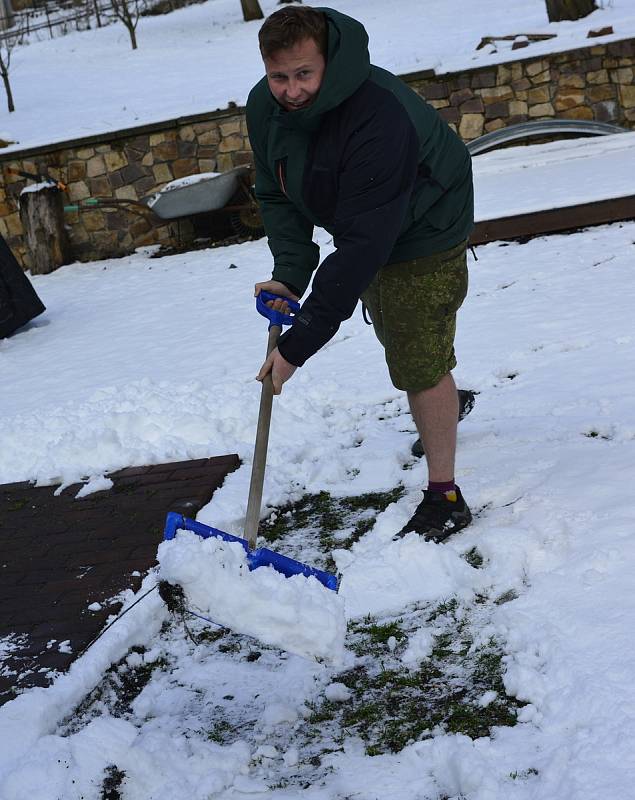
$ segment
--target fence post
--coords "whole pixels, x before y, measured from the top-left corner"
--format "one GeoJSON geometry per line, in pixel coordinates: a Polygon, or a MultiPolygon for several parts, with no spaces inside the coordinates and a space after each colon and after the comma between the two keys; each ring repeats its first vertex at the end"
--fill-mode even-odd
{"type": "Polygon", "coordinates": [[[26,241],[32,257],[32,274],[46,274],[67,263],[72,260],[70,244],[64,224],[64,217],[62,193],[56,186],[44,184],[20,193],[20,217],[26,236],[26,241]]]}

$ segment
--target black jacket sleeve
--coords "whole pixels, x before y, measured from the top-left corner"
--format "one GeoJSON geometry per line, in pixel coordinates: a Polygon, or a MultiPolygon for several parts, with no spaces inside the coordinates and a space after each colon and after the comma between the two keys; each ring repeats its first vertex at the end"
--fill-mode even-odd
{"type": "Polygon", "coordinates": [[[310,293],[297,316],[294,325],[280,337],[278,349],[285,359],[299,367],[333,337],[342,322],[351,316],[362,293],[370,284],[377,271],[385,265],[405,221],[417,173],[418,153],[418,137],[412,122],[401,105],[387,91],[384,103],[365,109],[362,119],[357,118],[345,145],[340,165],[337,203],[332,228],[336,250],[323,261],[316,273],[310,293]]]}

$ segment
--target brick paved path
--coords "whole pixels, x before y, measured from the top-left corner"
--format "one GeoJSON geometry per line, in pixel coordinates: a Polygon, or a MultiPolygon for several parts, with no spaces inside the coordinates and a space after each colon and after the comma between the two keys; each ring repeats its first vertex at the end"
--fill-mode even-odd
{"type": "Polygon", "coordinates": [[[0,484],[0,705],[25,687],[50,684],[52,670],[65,670],[76,655],[102,628],[108,616],[119,611],[120,604],[104,605],[101,611],[89,611],[86,607],[95,602],[102,603],[127,588],[139,589],[142,575],[156,563],[156,550],[162,538],[165,515],[171,509],[192,518],[211,498],[228,473],[237,468],[240,459],[235,455],[125,469],[109,475],[115,486],[75,501],[81,483],[68,487],[57,497],[53,496],[57,487],[36,487],[29,483],[0,484]],[[70,653],[59,651],[60,643],[70,640],[70,653]],[[7,655],[7,642],[14,649],[7,655]]]}

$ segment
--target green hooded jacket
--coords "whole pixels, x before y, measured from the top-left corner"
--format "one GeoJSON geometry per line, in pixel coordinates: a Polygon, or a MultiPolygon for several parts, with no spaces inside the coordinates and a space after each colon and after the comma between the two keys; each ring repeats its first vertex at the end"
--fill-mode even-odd
{"type": "Polygon", "coordinates": [[[273,276],[303,295],[319,262],[319,249],[312,239],[314,225],[332,233],[336,250],[319,265],[313,284],[293,327],[281,337],[279,351],[292,363],[300,365],[334,335],[342,321],[351,315],[360,296],[383,266],[443,251],[467,239],[473,226],[473,196],[471,162],[466,146],[426,101],[392,73],[370,64],[367,32],[359,22],[332,9],[322,8],[328,22],[328,49],[326,69],[318,95],[309,107],[291,112],[282,109],[271,93],[265,76],[251,91],[247,105],[247,123],[256,166],[256,189],[274,262],[273,276]]]}

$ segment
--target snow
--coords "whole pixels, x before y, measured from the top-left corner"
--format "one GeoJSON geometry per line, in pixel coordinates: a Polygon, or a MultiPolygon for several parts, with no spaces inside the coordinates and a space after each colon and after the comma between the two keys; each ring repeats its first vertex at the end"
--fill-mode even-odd
{"type": "MultiPolygon", "coordinates": [[[[497,698],[497,692],[491,690],[484,693],[481,697],[478,702],[481,707],[486,707],[490,705],[497,698]]],[[[528,706],[524,708],[530,708],[528,706]]],[[[522,712],[524,709],[520,711],[522,712]]]]}
{"type": "Polygon", "coordinates": [[[55,187],[56,183],[49,181],[44,181],[25,186],[21,191],[20,195],[32,193],[36,193],[44,189],[49,189],[55,187]]]}
{"type": "Polygon", "coordinates": [[[335,551],[336,563],[343,574],[340,591],[346,602],[347,613],[352,617],[389,613],[412,603],[429,601],[455,593],[466,597],[471,596],[485,578],[456,556],[455,552],[424,541],[414,533],[394,543],[391,538],[406,522],[420,498],[412,496],[409,503],[402,504],[400,508],[390,507],[378,520],[373,530],[373,537],[361,542],[352,552],[346,551],[344,560],[338,557],[341,551],[335,551]],[[382,559],[377,558],[377,544],[382,544],[382,559]],[[390,586],[390,591],[383,591],[385,586],[390,586]]]}
{"type": "Polygon", "coordinates": [[[417,630],[413,636],[409,638],[408,645],[402,657],[402,662],[408,666],[416,665],[429,656],[433,648],[435,635],[438,631],[432,626],[428,626],[417,630]]]}
{"type": "MultiPolygon", "coordinates": [[[[1,122],[7,141],[16,141],[3,153],[225,108],[230,101],[243,106],[250,89],[264,74],[256,43],[260,21],[243,23],[238,0],[210,0],[163,16],[142,17],[137,28],[138,50],[132,51],[126,29],[120,23],[15,48],[10,72],[16,110],[1,122]]],[[[372,62],[399,74],[433,69],[439,74],[555,52],[632,37],[635,33],[635,7],[632,0],[601,0],[595,13],[575,22],[548,23],[544,0],[482,0],[478,3],[466,3],[461,0],[428,0],[423,8],[420,0],[399,0],[398,11],[377,0],[333,0],[332,7],[361,20],[369,31],[372,62]],[[511,51],[511,42],[498,42],[496,53],[490,48],[476,49],[483,36],[555,32],[557,38],[533,43],[519,51],[511,51]],[[612,25],[615,34],[589,40],[587,31],[612,25]]],[[[277,9],[277,0],[260,0],[265,15],[277,9]]]]}
{"type": "MultiPolygon", "coordinates": [[[[194,644],[171,618],[156,589],[158,572],[147,575],[138,594],[125,593],[125,614],[48,689],[33,688],[0,708],[0,796],[4,800],[100,800],[105,770],[113,764],[123,773],[122,800],[237,800],[247,795],[268,800],[374,799],[563,800],[630,797],[635,779],[635,685],[631,654],[635,651],[633,458],[635,371],[633,336],[635,222],[516,243],[493,243],[479,248],[457,334],[457,382],[478,392],[475,409],[459,428],[457,478],[477,518],[468,529],[442,545],[392,537],[418,504],[427,469],[409,455],[415,433],[405,398],[391,386],[378,343],[357,312],[324,349],[296,373],[274,404],[262,513],[322,490],[340,498],[404,487],[404,495],[377,515],[372,527],[348,549],[341,530],[332,555],[342,576],[339,594],[260,569],[246,575],[239,553],[182,534],[160,547],[161,572],[184,583],[195,607],[253,635],[230,635],[223,651],[201,636],[194,644]],[[410,671],[430,660],[444,620],[427,621],[423,611],[452,600],[474,615],[474,646],[494,638],[504,649],[504,691],[522,702],[517,723],[475,740],[440,729],[392,754],[369,757],[360,738],[350,736],[312,768],[299,734],[320,698],[345,709],[355,698],[340,676],[354,656],[342,646],[343,623],[406,614],[413,624],[404,642],[390,636],[384,653],[410,671]],[[116,714],[102,697],[84,716],[78,706],[120,661],[129,669],[156,669],[125,714],[116,714]],[[236,724],[229,744],[214,727],[228,717],[236,724]],[[476,569],[465,557],[476,547],[484,562],[476,569]]],[[[118,260],[72,265],[31,280],[48,310],[0,345],[0,482],[77,483],[105,491],[108,472],[122,467],[237,453],[242,461],[197,518],[239,536],[245,516],[260,388],[254,377],[265,355],[266,325],[253,308],[252,286],[269,274],[270,256],[264,241],[155,259],[153,247],[118,260]]],[[[257,24],[243,24],[234,0],[211,0],[168,16],[141,20],[139,52],[127,52],[124,32],[115,26],[25,47],[15,53],[18,111],[2,127],[30,145],[240,102],[261,70],[254,47],[257,24]],[[61,69],[71,75],[78,102],[69,102],[58,82],[61,69]],[[86,86],[102,89],[95,101],[86,86]]],[[[547,24],[542,0],[512,4],[491,0],[475,5],[436,1],[426,5],[426,24],[408,29],[387,4],[349,0],[336,5],[367,22],[376,62],[400,71],[491,63],[505,55],[473,50],[481,35],[558,31],[558,40],[525,48],[522,57],[583,43],[588,28],[613,23],[618,38],[634,34],[634,4],[617,0],[577,23],[547,24]]],[[[586,202],[633,193],[632,133],[612,137],[505,150],[475,159],[479,216],[509,215],[550,205],[586,202]]],[[[491,689],[477,698],[488,711],[501,697],[491,689]]],[[[0,640],[0,659],[19,644],[13,635],[0,640]]],[[[315,235],[325,256],[333,244],[322,230],[315,235]]],[[[199,621],[194,633],[215,631],[199,621]]]]}
{"type": "Polygon", "coordinates": [[[181,188],[185,186],[188,186],[217,177],[223,173],[208,172],[186,176],[175,180],[168,183],[161,189],[161,193],[166,193],[175,189],[181,188]]]}
{"type": "Polygon", "coordinates": [[[326,687],[324,694],[327,699],[333,702],[345,702],[350,699],[351,693],[349,689],[346,685],[339,682],[333,682],[326,687]]]}
{"type": "Polygon", "coordinates": [[[475,217],[478,222],[510,216],[509,197],[513,196],[513,214],[520,214],[568,206],[573,202],[580,204],[635,195],[635,133],[621,133],[589,139],[577,139],[523,147],[513,147],[478,155],[473,159],[475,191],[475,217]]]}
{"type": "Polygon", "coordinates": [[[80,499],[88,496],[94,493],[102,491],[106,491],[113,487],[113,481],[102,475],[100,476],[94,476],[89,479],[75,495],[75,499],[80,499]]]}
{"type": "MultiPolygon", "coordinates": [[[[38,797],[37,793],[29,795],[29,784],[44,800],[47,789],[47,775],[54,782],[58,780],[50,771],[49,760],[52,740],[54,731],[63,718],[93,687],[110,664],[117,661],[135,644],[152,641],[166,616],[165,605],[154,592],[145,601],[134,608],[100,638],[100,647],[92,648],[48,689],[35,688],[0,708],[0,721],[3,745],[0,766],[0,795],[9,798],[38,797]],[[33,780],[23,785],[20,781],[30,772],[33,780]],[[38,752],[41,747],[50,752],[41,751],[41,758],[38,752]],[[21,773],[25,770],[21,778],[15,772],[21,773]]],[[[153,575],[144,580],[141,592],[147,591],[154,583],[153,575]]],[[[128,597],[124,607],[130,606],[133,597],[128,597]]]]}
{"type": "MultiPolygon", "coordinates": [[[[391,387],[375,337],[357,313],[322,352],[300,370],[275,402],[264,498],[269,508],[312,491],[344,496],[405,485],[406,495],[377,516],[375,525],[350,551],[335,549],[347,619],[456,597],[468,605],[482,592],[517,597],[495,608],[480,632],[505,642],[505,691],[530,703],[520,711],[520,724],[476,741],[442,732],[397,754],[368,758],[354,741],[330,757],[331,778],[303,794],[332,799],[355,791],[367,799],[380,792],[403,800],[452,792],[475,798],[628,796],[635,772],[631,751],[635,698],[629,654],[635,650],[633,503],[627,490],[633,476],[633,333],[635,223],[626,223],[519,244],[492,244],[477,248],[478,262],[471,262],[471,289],[459,323],[457,381],[478,391],[476,408],[459,429],[458,479],[473,509],[485,509],[466,532],[442,546],[392,537],[417,503],[426,468],[408,458],[414,432],[403,397],[391,387]],[[484,567],[475,570],[460,556],[477,545],[484,567]]],[[[4,383],[0,404],[0,472],[2,481],[76,479],[128,465],[238,452],[245,463],[225,481],[198,519],[238,534],[245,514],[259,391],[254,376],[263,356],[267,328],[253,308],[252,287],[269,258],[261,241],[154,260],[147,251],[120,260],[70,266],[32,279],[48,310],[40,319],[0,344],[4,383]]],[[[247,790],[277,799],[276,775],[299,769],[292,732],[302,719],[304,702],[337,681],[337,669],[273,649],[253,663],[212,658],[202,644],[193,649],[186,639],[171,640],[173,668],[150,682],[134,703],[132,722],[106,715],[67,735],[59,724],[111,664],[140,642],[151,649],[167,612],[154,592],[119,622],[50,689],[33,689],[0,710],[0,731],[8,746],[0,756],[0,797],[39,800],[70,795],[69,774],[90,798],[108,761],[126,772],[126,800],[153,796],[167,800],[182,790],[194,798],[239,797],[247,790]],[[252,721],[250,740],[221,746],[192,734],[193,697],[231,695],[252,721]],[[258,746],[277,746],[277,757],[253,760],[258,746]]],[[[409,669],[429,655],[436,628],[424,625],[410,637],[403,666],[409,669]]],[[[331,246],[325,234],[317,236],[325,253],[331,246]]]]}
{"type": "Polygon", "coordinates": [[[158,551],[161,579],[182,587],[185,593],[187,607],[234,631],[258,638],[265,643],[305,657],[323,659],[340,665],[346,662],[344,644],[346,629],[343,599],[337,593],[322,586],[316,578],[297,575],[287,578],[269,566],[249,570],[245,551],[240,543],[224,541],[214,537],[203,539],[190,531],[178,531],[175,539],[163,542],[158,551]]]}

